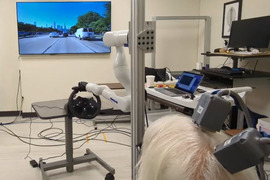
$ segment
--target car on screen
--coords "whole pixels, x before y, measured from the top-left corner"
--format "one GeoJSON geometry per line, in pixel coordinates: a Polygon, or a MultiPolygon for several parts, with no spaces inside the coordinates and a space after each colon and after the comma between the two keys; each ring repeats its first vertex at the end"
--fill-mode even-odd
{"type": "Polygon", "coordinates": [[[56,32],[51,32],[49,35],[50,38],[54,38],[59,37],[59,34],[56,32]]]}
{"type": "Polygon", "coordinates": [[[75,33],[75,37],[81,39],[85,39],[89,40],[94,39],[95,35],[94,30],[93,28],[80,28],[78,29],[77,29],[75,33]]]}

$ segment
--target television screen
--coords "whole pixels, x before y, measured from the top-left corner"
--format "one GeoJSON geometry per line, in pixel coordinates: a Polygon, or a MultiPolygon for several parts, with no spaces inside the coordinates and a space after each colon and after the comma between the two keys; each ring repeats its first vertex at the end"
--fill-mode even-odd
{"type": "Polygon", "coordinates": [[[57,54],[73,54],[110,53],[111,48],[104,45],[103,38],[104,33],[111,30],[111,2],[108,1],[104,2],[99,1],[95,2],[89,2],[16,2],[17,12],[18,39],[19,53],[21,55],[57,54]]]}
{"type": "Polygon", "coordinates": [[[237,21],[233,21],[232,24],[230,36],[229,41],[229,47],[236,48],[268,48],[270,36],[270,16],[263,16],[265,17],[260,17],[242,20],[237,21]]]}

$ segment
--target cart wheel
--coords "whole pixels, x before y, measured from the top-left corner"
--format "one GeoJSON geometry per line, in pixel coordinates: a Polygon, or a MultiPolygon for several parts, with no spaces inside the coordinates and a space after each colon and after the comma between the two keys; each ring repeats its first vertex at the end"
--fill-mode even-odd
{"type": "Polygon", "coordinates": [[[105,178],[105,180],[114,180],[115,179],[113,174],[109,173],[108,173],[105,178]]]}

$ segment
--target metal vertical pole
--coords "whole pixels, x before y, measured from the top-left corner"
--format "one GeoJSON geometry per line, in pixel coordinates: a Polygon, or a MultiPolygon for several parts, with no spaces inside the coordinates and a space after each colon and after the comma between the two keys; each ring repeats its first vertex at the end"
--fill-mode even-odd
{"type": "Polygon", "coordinates": [[[69,115],[65,117],[65,139],[66,145],[65,143],[66,151],[66,160],[68,164],[67,164],[66,168],[67,172],[73,172],[74,169],[73,164],[73,126],[72,117],[69,115]]]}
{"type": "Polygon", "coordinates": [[[144,116],[145,91],[144,87],[145,71],[145,58],[144,53],[142,49],[138,48],[137,43],[137,35],[144,30],[145,16],[145,0],[131,0],[131,22],[130,26],[131,40],[130,44],[131,54],[131,117],[132,139],[132,159],[131,163],[132,173],[132,180],[136,180],[136,165],[138,161],[139,155],[137,145],[139,145],[142,141],[143,136],[144,132],[144,120],[145,114],[144,116]]]}
{"type": "MultiPolygon", "coordinates": [[[[211,33],[211,18],[208,16],[204,17],[206,18],[205,21],[205,25],[204,40],[204,52],[205,52],[209,51],[210,53],[210,49],[211,33]]],[[[206,56],[204,56],[204,66],[205,68],[206,64],[210,64],[210,57],[206,56]]]]}

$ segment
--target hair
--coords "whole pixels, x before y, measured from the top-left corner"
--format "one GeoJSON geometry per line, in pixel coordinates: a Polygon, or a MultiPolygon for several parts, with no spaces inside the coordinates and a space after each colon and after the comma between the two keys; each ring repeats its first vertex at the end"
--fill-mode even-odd
{"type": "Polygon", "coordinates": [[[221,143],[229,137],[226,134],[221,132],[217,133],[209,132],[205,131],[192,122],[191,117],[181,115],[169,115],[161,118],[152,123],[145,133],[142,148],[142,153],[138,165],[138,180],[236,180],[258,179],[255,168],[251,168],[231,175],[218,161],[213,154],[215,146],[221,143]]]}

